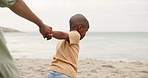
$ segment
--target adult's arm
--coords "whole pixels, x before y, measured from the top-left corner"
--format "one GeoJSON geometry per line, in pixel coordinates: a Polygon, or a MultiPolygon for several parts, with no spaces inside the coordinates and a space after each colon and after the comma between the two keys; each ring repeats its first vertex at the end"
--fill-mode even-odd
{"type": "Polygon", "coordinates": [[[42,34],[45,39],[46,37],[48,41],[50,39],[53,37],[49,34],[51,34],[52,28],[49,26],[45,25],[42,21],[42,20],[39,19],[29,8],[25,3],[23,0],[17,0],[17,2],[13,5],[10,7],[10,11],[11,10],[18,15],[34,23],[38,26],[39,26],[40,33],[42,34]]]}

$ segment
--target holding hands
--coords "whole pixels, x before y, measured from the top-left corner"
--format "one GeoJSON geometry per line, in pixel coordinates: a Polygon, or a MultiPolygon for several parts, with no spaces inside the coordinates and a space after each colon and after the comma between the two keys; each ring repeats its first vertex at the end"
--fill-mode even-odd
{"type": "Polygon", "coordinates": [[[52,39],[53,35],[52,34],[52,27],[49,26],[45,24],[42,25],[44,26],[40,26],[39,29],[40,33],[42,34],[43,38],[46,38],[48,40],[52,39]]]}

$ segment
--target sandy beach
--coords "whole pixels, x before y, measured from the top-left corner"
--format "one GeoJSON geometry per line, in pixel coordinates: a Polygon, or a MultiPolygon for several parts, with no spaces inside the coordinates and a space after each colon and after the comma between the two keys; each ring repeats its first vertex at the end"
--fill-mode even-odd
{"type": "MultiPolygon", "coordinates": [[[[86,59],[84,60],[79,60],[78,63],[78,78],[148,78],[148,63],[144,62],[132,62],[116,61],[106,61],[91,59],[86,59]]],[[[51,61],[52,60],[44,59],[40,59],[20,58],[18,59],[19,58],[15,59],[15,62],[19,70],[21,77],[22,78],[45,78],[45,75],[47,71],[49,65],[51,61]]]]}

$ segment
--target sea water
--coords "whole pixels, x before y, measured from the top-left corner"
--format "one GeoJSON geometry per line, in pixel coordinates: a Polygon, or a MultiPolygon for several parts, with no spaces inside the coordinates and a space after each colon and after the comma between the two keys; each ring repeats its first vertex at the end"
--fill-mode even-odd
{"type": "MultiPolygon", "coordinates": [[[[148,32],[88,32],[86,36],[83,40],[80,41],[80,48],[79,55],[79,59],[95,59],[102,60],[121,61],[143,61],[148,62],[148,32]]],[[[4,33],[5,37],[7,41],[7,45],[11,53],[14,58],[45,58],[50,59],[55,55],[56,51],[56,47],[57,43],[61,40],[52,39],[47,41],[48,40],[44,40],[40,34],[41,33],[35,32],[18,32],[16,33],[4,33]]]]}

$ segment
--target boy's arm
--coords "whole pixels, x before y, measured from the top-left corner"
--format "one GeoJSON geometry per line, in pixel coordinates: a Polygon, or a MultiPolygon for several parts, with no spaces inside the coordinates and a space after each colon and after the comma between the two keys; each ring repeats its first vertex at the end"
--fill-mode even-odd
{"type": "Polygon", "coordinates": [[[52,31],[53,37],[57,39],[64,39],[68,41],[69,40],[69,36],[68,33],[59,31],[52,31]]]}

